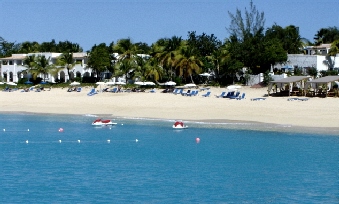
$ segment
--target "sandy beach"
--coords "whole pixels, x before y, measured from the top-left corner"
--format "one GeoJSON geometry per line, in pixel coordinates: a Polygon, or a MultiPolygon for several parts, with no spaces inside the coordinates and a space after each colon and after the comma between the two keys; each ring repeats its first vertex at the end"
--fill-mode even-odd
{"type": "Polygon", "coordinates": [[[288,97],[267,97],[267,99],[262,101],[251,101],[250,98],[263,97],[267,92],[267,88],[257,88],[243,87],[239,90],[247,94],[244,100],[236,100],[214,97],[227,89],[223,88],[211,88],[211,97],[201,97],[206,91],[200,92],[198,96],[188,97],[166,93],[161,93],[162,89],[157,89],[156,93],[143,92],[137,93],[133,92],[129,93],[115,93],[105,92],[96,94],[93,96],[86,96],[91,87],[84,87],[81,92],[67,92],[67,89],[53,88],[49,91],[35,92],[21,92],[21,90],[10,92],[0,92],[0,96],[1,112],[13,112],[44,113],[55,114],[73,114],[77,115],[82,114],[107,115],[114,117],[171,119],[176,120],[219,122],[228,121],[245,121],[317,128],[335,128],[339,127],[339,119],[338,121],[339,110],[338,106],[339,98],[335,98],[331,97],[327,98],[311,98],[307,101],[288,101],[288,97]]]}

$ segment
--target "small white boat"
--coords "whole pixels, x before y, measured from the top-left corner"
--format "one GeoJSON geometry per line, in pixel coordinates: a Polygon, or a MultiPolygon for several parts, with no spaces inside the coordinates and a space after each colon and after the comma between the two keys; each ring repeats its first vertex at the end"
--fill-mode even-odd
{"type": "Polygon", "coordinates": [[[110,126],[118,124],[116,123],[115,123],[110,120],[107,120],[97,119],[91,123],[93,124],[91,125],[96,126],[110,126]]]}
{"type": "Polygon", "coordinates": [[[173,128],[176,129],[185,129],[189,127],[185,125],[184,124],[182,121],[177,121],[173,124],[173,128]]]}

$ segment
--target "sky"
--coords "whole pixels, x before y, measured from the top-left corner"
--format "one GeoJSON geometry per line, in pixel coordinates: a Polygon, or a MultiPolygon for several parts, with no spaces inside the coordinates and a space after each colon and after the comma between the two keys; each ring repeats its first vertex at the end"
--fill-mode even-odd
{"type": "MultiPolygon", "coordinates": [[[[237,8],[244,13],[245,8],[249,8],[250,0],[129,0],[0,0],[0,37],[10,42],[22,43],[26,41],[49,42],[53,39],[57,42],[67,40],[80,45],[86,51],[96,44],[116,42],[120,39],[130,38],[133,43],[142,42],[150,45],[161,38],[169,38],[176,36],[186,39],[189,31],[196,31],[197,36],[205,33],[209,35],[214,34],[219,40],[223,41],[230,36],[226,29],[230,24],[229,12],[235,14],[237,8]]],[[[337,11],[339,7],[339,0],[252,0],[257,10],[265,13],[265,29],[275,24],[284,27],[291,25],[299,26],[300,36],[314,42],[313,36],[322,28],[339,27],[339,15],[337,11]]]]}

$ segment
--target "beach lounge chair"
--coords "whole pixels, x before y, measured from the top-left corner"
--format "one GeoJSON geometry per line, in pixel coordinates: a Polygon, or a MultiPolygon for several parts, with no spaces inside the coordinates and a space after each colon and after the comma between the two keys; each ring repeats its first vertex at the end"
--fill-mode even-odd
{"type": "Polygon", "coordinates": [[[186,92],[186,96],[194,96],[196,92],[196,90],[193,90],[187,93],[186,92]]]}
{"type": "Polygon", "coordinates": [[[299,100],[299,98],[288,98],[287,101],[294,101],[299,100]]]}
{"type": "Polygon", "coordinates": [[[310,99],[308,98],[299,98],[300,101],[308,101],[310,99]]]}
{"type": "Polygon", "coordinates": [[[226,92],[222,92],[220,95],[216,95],[217,98],[223,98],[226,94],[226,92]]]}
{"type": "Polygon", "coordinates": [[[240,96],[240,92],[236,92],[234,95],[234,92],[232,92],[233,94],[230,96],[223,97],[226,98],[235,99],[239,97],[240,96]]]}
{"type": "Polygon", "coordinates": [[[91,96],[92,96],[98,93],[97,92],[94,87],[92,90],[91,88],[91,91],[86,95],[91,96]]]}
{"type": "Polygon", "coordinates": [[[172,93],[174,94],[178,94],[176,93],[180,90],[176,88],[175,88],[172,93]]]}
{"type": "Polygon", "coordinates": [[[266,100],[266,98],[262,98],[260,97],[258,98],[251,98],[251,101],[259,101],[266,100]]]}
{"type": "Polygon", "coordinates": [[[83,91],[82,90],[82,87],[78,87],[76,91],[79,92],[83,91]]]}
{"type": "Polygon", "coordinates": [[[247,94],[243,93],[241,96],[240,94],[238,98],[236,98],[236,100],[240,100],[245,99],[245,95],[247,94]]]}
{"type": "Polygon", "coordinates": [[[110,91],[113,93],[117,93],[118,89],[119,88],[115,87],[110,91]]]}
{"type": "Polygon", "coordinates": [[[153,89],[148,92],[152,93],[156,93],[156,91],[157,90],[153,89]]]}
{"type": "Polygon", "coordinates": [[[290,101],[306,101],[310,99],[308,98],[290,98],[286,100],[290,101]]]}
{"type": "Polygon", "coordinates": [[[211,93],[209,90],[208,92],[205,93],[207,94],[203,94],[202,97],[209,97],[211,93]]]}
{"type": "Polygon", "coordinates": [[[183,96],[188,96],[186,95],[190,94],[191,90],[187,90],[186,92],[181,92],[182,97],[183,96]]]}

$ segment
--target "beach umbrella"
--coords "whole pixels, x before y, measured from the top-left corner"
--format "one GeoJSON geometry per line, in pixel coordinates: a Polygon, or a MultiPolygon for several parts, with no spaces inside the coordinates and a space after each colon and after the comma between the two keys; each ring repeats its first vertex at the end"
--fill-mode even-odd
{"type": "Polygon", "coordinates": [[[144,85],[151,85],[152,86],[156,84],[153,82],[144,82],[143,86],[144,85]]]}
{"type": "Polygon", "coordinates": [[[190,84],[185,84],[184,87],[196,87],[197,85],[193,83],[188,83],[190,84]]]}
{"type": "Polygon", "coordinates": [[[176,85],[176,83],[172,81],[169,81],[167,82],[163,85],[174,86],[176,85]]]}
{"type": "Polygon", "coordinates": [[[144,85],[144,82],[138,81],[133,83],[136,85],[144,85]]]}
{"type": "Polygon", "coordinates": [[[7,85],[17,86],[17,84],[13,82],[7,82],[7,85]]]}
{"type": "Polygon", "coordinates": [[[213,76],[211,74],[207,73],[203,73],[201,74],[198,75],[205,77],[208,77],[213,76]]]}
{"type": "Polygon", "coordinates": [[[115,82],[110,81],[105,83],[107,85],[111,85],[109,86],[114,85],[115,85],[115,82]]]}
{"type": "Polygon", "coordinates": [[[241,89],[241,86],[237,85],[231,85],[226,87],[228,88],[227,89],[233,90],[240,89],[241,89]]]}
{"type": "Polygon", "coordinates": [[[80,85],[80,83],[75,81],[69,84],[72,86],[76,86],[80,85]]]}

